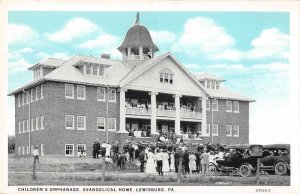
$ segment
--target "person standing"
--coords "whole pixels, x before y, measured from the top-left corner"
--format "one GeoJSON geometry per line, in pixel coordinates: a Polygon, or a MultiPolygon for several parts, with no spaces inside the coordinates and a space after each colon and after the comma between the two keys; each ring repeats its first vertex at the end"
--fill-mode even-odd
{"type": "Polygon", "coordinates": [[[183,161],[184,170],[186,174],[189,173],[190,169],[189,171],[189,152],[187,148],[186,148],[184,152],[183,161]]]}
{"type": "Polygon", "coordinates": [[[192,152],[189,156],[189,169],[191,174],[196,172],[197,168],[196,167],[196,157],[194,153],[192,152]]]}
{"type": "Polygon", "coordinates": [[[37,145],[35,145],[33,152],[34,160],[35,160],[39,163],[40,163],[39,160],[39,150],[37,145]]]}
{"type": "Polygon", "coordinates": [[[157,169],[157,171],[160,176],[163,175],[162,168],[162,161],[163,159],[162,154],[160,149],[159,149],[156,154],[157,169]]]}
{"type": "Polygon", "coordinates": [[[98,152],[97,145],[97,140],[96,140],[93,145],[93,158],[96,159],[98,154],[96,153],[98,152]]]}
{"type": "Polygon", "coordinates": [[[207,168],[209,163],[209,153],[207,153],[207,149],[205,148],[204,147],[204,152],[201,154],[200,159],[201,159],[202,173],[204,176],[207,172],[207,168]]]}
{"type": "Polygon", "coordinates": [[[156,173],[156,169],[155,160],[156,158],[154,154],[152,149],[149,149],[149,150],[146,156],[147,157],[146,168],[146,173],[149,174],[154,174],[156,173]]]}
{"type": "Polygon", "coordinates": [[[162,171],[164,176],[167,176],[170,170],[169,165],[169,155],[166,149],[164,149],[162,153],[162,171]]]}
{"type": "Polygon", "coordinates": [[[132,162],[134,161],[134,154],[135,150],[133,144],[130,144],[129,147],[129,151],[128,149],[129,153],[129,161],[132,162]]]}
{"type": "Polygon", "coordinates": [[[172,150],[170,156],[170,172],[175,172],[175,163],[174,150],[172,150]]]}
{"type": "Polygon", "coordinates": [[[139,153],[140,168],[140,172],[143,173],[144,171],[145,158],[145,154],[144,150],[140,150],[142,151],[139,153]]]}

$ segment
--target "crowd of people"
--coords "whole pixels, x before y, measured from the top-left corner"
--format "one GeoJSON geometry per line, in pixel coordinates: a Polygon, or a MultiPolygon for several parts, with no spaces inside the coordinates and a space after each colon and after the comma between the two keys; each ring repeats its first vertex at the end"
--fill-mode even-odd
{"type": "Polygon", "coordinates": [[[100,145],[99,141],[95,141],[93,148],[93,157],[98,158],[100,153],[101,157],[106,157],[106,161],[110,163],[115,162],[119,170],[125,170],[128,163],[136,163],[140,168],[140,172],[150,174],[157,174],[161,176],[166,176],[173,173],[177,173],[179,170],[179,160],[182,159],[182,165],[181,169],[183,174],[207,174],[207,169],[209,162],[213,162],[218,159],[223,160],[226,152],[223,145],[201,144],[196,143],[178,142],[175,143],[171,142],[165,142],[161,141],[155,142],[134,142],[126,141],[124,145],[120,146],[117,142],[111,144],[104,142],[100,145]]]}

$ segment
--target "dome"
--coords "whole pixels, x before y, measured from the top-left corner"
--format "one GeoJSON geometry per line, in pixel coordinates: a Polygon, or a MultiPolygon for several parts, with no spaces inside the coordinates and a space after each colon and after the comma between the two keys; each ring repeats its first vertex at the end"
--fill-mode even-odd
{"type": "Polygon", "coordinates": [[[146,27],[139,24],[136,24],[130,28],[126,34],[125,38],[123,42],[118,48],[119,51],[123,51],[122,50],[127,48],[128,47],[141,46],[149,48],[152,48],[153,52],[155,52],[159,51],[158,47],[153,43],[152,39],[148,30],[146,27]]]}

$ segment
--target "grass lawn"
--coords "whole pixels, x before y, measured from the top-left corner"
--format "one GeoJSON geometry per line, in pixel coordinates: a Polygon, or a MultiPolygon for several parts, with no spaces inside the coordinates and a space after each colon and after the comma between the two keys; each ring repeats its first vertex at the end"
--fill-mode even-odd
{"type": "MultiPolygon", "coordinates": [[[[36,180],[31,180],[32,172],[33,160],[31,157],[25,158],[18,158],[14,156],[9,156],[8,170],[9,170],[8,178],[9,186],[15,186],[26,185],[30,186],[37,185],[42,185],[46,186],[51,185],[76,186],[82,186],[119,185],[136,186],[147,185],[152,186],[156,185],[167,186],[179,186],[177,183],[177,175],[174,173],[167,176],[150,175],[139,172],[139,167],[132,163],[127,163],[127,167],[125,171],[118,171],[115,164],[108,164],[106,174],[106,182],[102,184],[101,179],[102,172],[101,169],[101,159],[85,158],[79,158],[75,157],[70,158],[49,156],[40,158],[40,163],[38,163],[36,172],[37,176],[36,180]]],[[[195,174],[184,177],[181,185],[190,186],[194,186],[201,185],[205,186],[212,185],[216,186],[218,185],[223,186],[234,185],[239,186],[248,185],[256,185],[256,181],[255,177],[251,177],[243,178],[239,176],[202,176],[195,174]]],[[[290,185],[290,176],[263,175],[260,179],[260,185],[279,186],[286,186],[290,185]]]]}

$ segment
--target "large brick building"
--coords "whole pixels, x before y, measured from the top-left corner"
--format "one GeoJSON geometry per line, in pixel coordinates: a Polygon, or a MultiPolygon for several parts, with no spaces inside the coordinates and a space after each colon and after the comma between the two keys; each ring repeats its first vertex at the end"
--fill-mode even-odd
{"type": "Polygon", "coordinates": [[[167,133],[171,131],[186,141],[222,143],[249,143],[249,103],[251,99],[231,91],[223,86],[223,80],[214,75],[207,73],[193,75],[170,53],[166,53],[159,56],[153,56],[158,51],[158,47],[154,44],[146,27],[137,23],[129,29],[123,42],[118,49],[124,57],[121,61],[113,60],[105,54],[100,57],[84,56],[74,56],[67,60],[62,60],[51,58],[44,60],[29,68],[33,73],[33,80],[8,95],[15,96],[16,155],[28,155],[35,144],[39,146],[42,155],[58,155],[75,156],[83,149],[87,150],[87,155],[91,155],[93,142],[97,139],[110,142],[117,141],[122,145],[125,140],[138,141],[157,141],[160,132],[167,133]]]}

